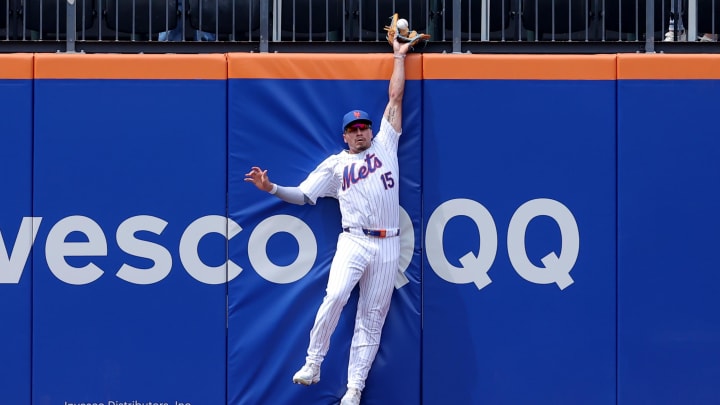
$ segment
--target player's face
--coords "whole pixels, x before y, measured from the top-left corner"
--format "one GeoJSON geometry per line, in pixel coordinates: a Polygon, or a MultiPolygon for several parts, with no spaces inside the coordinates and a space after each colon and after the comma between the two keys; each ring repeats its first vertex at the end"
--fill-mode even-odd
{"type": "Polygon", "coordinates": [[[359,153],[369,148],[371,144],[372,134],[371,126],[365,123],[358,123],[350,126],[346,129],[343,135],[344,140],[349,146],[350,153],[359,153]]]}

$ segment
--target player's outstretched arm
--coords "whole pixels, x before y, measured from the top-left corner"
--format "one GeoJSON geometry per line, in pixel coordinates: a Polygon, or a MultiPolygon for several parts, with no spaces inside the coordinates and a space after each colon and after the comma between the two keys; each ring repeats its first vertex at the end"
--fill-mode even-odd
{"type": "Polygon", "coordinates": [[[388,92],[389,94],[389,100],[383,115],[398,133],[402,130],[402,103],[405,85],[405,59],[410,47],[409,43],[400,44],[396,38],[393,42],[394,59],[393,70],[390,80],[388,92]]]}

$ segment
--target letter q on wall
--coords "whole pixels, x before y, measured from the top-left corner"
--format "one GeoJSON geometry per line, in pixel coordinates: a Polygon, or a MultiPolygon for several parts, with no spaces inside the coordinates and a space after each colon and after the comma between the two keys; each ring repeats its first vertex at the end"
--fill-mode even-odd
{"type": "MultiPolygon", "coordinates": [[[[488,274],[496,257],[498,245],[498,234],[495,222],[491,214],[482,204],[470,199],[455,199],[444,202],[433,212],[428,221],[426,237],[426,252],[429,264],[435,273],[445,281],[458,284],[474,283],[479,290],[493,282],[488,274]],[[476,224],[482,241],[476,256],[470,251],[459,260],[463,267],[452,266],[446,255],[443,246],[443,234],[448,221],[457,216],[467,216],[476,224]]],[[[507,241],[508,254],[513,268],[524,279],[535,284],[545,284],[556,283],[561,290],[572,284],[573,280],[569,275],[579,255],[579,231],[577,223],[571,211],[564,205],[556,200],[541,198],[529,201],[520,206],[513,215],[508,228],[507,241]],[[530,221],[539,216],[551,217],[560,227],[562,246],[560,254],[552,251],[540,260],[546,267],[539,267],[532,263],[528,257],[525,241],[526,232],[530,221]]]]}

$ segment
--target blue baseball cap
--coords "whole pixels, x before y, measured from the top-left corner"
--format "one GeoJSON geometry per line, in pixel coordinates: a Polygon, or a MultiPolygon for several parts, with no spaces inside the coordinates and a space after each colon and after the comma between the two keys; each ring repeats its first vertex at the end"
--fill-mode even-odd
{"type": "Polygon", "coordinates": [[[364,122],[372,126],[372,121],[371,121],[367,112],[360,110],[353,110],[344,115],[343,120],[343,132],[348,126],[348,125],[352,124],[356,122],[364,122]]]}

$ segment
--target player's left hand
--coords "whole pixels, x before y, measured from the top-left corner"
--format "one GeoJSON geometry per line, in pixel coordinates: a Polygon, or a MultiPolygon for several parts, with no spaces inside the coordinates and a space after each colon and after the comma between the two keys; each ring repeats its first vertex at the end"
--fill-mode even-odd
{"type": "Polygon", "coordinates": [[[393,43],[393,49],[395,54],[399,54],[406,55],[411,47],[412,43],[400,43],[396,37],[393,43]]]}
{"type": "Polygon", "coordinates": [[[386,37],[389,42],[397,53],[397,49],[394,44],[397,40],[401,43],[409,43],[411,48],[414,44],[427,41],[432,37],[428,34],[420,33],[414,30],[410,30],[407,24],[407,20],[400,19],[398,13],[394,13],[390,18],[390,25],[384,27],[384,29],[387,33],[386,37]],[[398,23],[402,21],[406,25],[401,29],[398,28],[398,23]]]}

